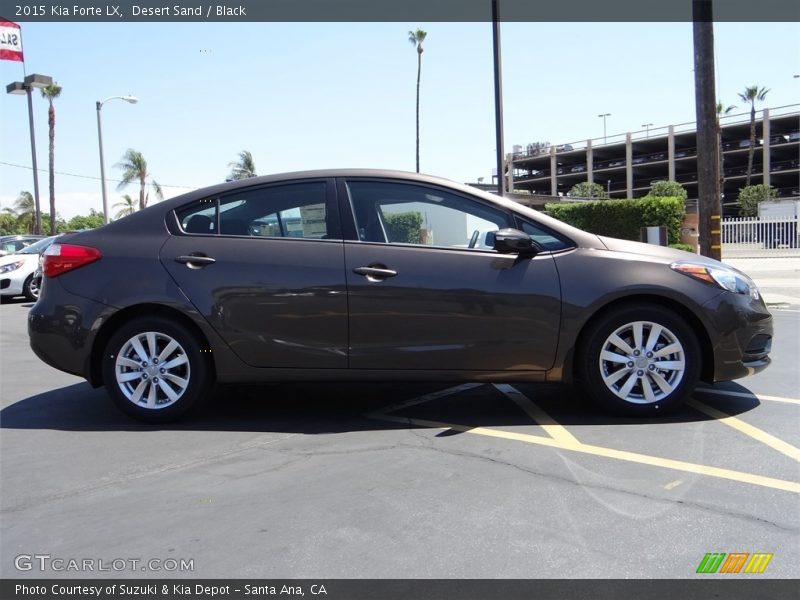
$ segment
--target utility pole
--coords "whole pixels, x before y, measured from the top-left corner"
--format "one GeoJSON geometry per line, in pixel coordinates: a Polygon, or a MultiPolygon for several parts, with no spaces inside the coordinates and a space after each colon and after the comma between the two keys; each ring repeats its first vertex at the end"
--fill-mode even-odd
{"type": "Polygon", "coordinates": [[[720,150],[716,128],[717,118],[716,112],[712,0],[692,0],[693,16],[694,64],[697,135],[698,201],[698,228],[701,255],[721,260],[721,215],[719,155],[720,150]]]}
{"type": "Polygon", "coordinates": [[[496,152],[498,185],[497,192],[499,196],[503,197],[506,190],[505,180],[504,155],[503,122],[502,89],[502,71],[500,41],[500,28],[498,0],[492,0],[493,38],[494,78],[496,129],[496,152]]]}

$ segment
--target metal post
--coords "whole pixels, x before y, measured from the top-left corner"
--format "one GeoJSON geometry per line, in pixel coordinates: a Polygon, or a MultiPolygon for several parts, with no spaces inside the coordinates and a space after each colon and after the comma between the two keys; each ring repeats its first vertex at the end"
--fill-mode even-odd
{"type": "Polygon", "coordinates": [[[501,65],[499,13],[498,0],[492,0],[493,38],[494,72],[495,103],[496,123],[496,148],[498,180],[498,195],[504,196],[505,190],[503,123],[502,106],[502,76],[501,65]]]}
{"type": "Polygon", "coordinates": [[[101,180],[102,196],[104,223],[109,224],[109,216],[107,194],[105,176],[103,146],[101,120],[101,114],[102,102],[98,101],[96,103],[97,115],[97,122],[99,146],[101,180]]]}
{"type": "Polygon", "coordinates": [[[26,83],[25,88],[27,96],[29,116],[29,123],[31,143],[32,160],[34,191],[35,210],[34,221],[34,234],[41,235],[41,220],[40,201],[38,181],[38,172],[36,151],[35,144],[35,138],[33,114],[32,103],[32,86],[26,83]]]}

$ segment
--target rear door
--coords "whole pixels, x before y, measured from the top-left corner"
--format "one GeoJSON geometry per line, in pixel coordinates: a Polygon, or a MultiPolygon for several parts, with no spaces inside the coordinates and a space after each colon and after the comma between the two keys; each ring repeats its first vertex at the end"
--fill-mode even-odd
{"type": "Polygon", "coordinates": [[[244,362],[255,367],[342,368],[347,367],[347,301],[343,249],[332,181],[321,179],[292,182],[247,188],[219,197],[203,199],[177,210],[178,232],[169,238],[160,251],[161,262],[193,304],[244,362]]]}

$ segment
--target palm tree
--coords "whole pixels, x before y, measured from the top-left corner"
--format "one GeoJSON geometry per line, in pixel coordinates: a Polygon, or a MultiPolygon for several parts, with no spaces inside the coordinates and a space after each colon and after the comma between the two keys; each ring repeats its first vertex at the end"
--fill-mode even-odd
{"type": "Polygon", "coordinates": [[[5,210],[15,215],[19,223],[24,223],[29,233],[33,233],[35,218],[35,201],[33,195],[28,191],[21,191],[14,203],[13,208],[5,210]]]}
{"type": "Polygon", "coordinates": [[[722,148],[721,128],[720,121],[721,117],[730,114],[737,106],[731,105],[725,107],[723,102],[717,100],[716,107],[716,121],[717,143],[717,150],[719,158],[720,186],[721,191],[724,186],[724,160],[722,148]]]}
{"type": "Polygon", "coordinates": [[[238,154],[239,157],[237,161],[231,162],[228,166],[232,169],[228,179],[231,180],[241,180],[256,176],[256,168],[251,152],[244,150],[238,154]]]}
{"type": "Polygon", "coordinates": [[[138,151],[129,148],[125,153],[122,160],[114,166],[123,170],[122,178],[117,188],[118,191],[134,181],[138,181],[140,185],[139,200],[139,208],[144,209],[147,205],[149,198],[149,192],[146,191],[149,178],[150,184],[158,199],[163,199],[163,194],[161,188],[155,180],[154,181],[148,172],[147,163],[142,154],[138,151]]]}
{"type": "Polygon", "coordinates": [[[739,93],[739,96],[742,101],[750,104],[751,108],[750,119],[750,142],[748,156],[748,162],[746,182],[747,187],[750,183],[755,146],[756,135],[755,110],[755,101],[763,102],[767,94],[770,90],[766,88],[759,88],[758,85],[746,87],[743,93],[739,93]]]}
{"type": "Polygon", "coordinates": [[[418,56],[418,68],[416,90],[416,172],[420,173],[419,144],[420,137],[419,134],[419,116],[420,94],[421,64],[422,54],[424,50],[422,44],[428,34],[420,29],[408,32],[408,39],[411,44],[415,46],[418,56]]]}
{"type": "Polygon", "coordinates": [[[56,214],[54,184],[54,147],[55,125],[55,113],[53,101],[60,95],[62,88],[55,83],[53,83],[40,89],[42,97],[48,100],[49,106],[48,112],[49,134],[49,190],[50,212],[50,235],[56,235],[56,214]]]}
{"type": "Polygon", "coordinates": [[[136,204],[134,199],[129,195],[125,194],[122,201],[114,204],[113,207],[115,209],[119,208],[119,209],[114,218],[119,219],[134,213],[136,210],[136,204]]]}

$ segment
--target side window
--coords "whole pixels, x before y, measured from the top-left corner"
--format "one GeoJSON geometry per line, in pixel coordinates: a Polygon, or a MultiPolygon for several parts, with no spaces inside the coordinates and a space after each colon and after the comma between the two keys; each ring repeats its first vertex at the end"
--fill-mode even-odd
{"type": "Polygon", "coordinates": [[[329,213],[326,198],[327,187],[325,182],[308,182],[246,189],[223,197],[205,204],[195,204],[177,213],[181,226],[186,233],[204,233],[215,234],[218,224],[220,235],[230,236],[275,237],[284,237],[314,239],[325,239],[339,236],[335,227],[331,227],[331,217],[329,213]]]}
{"type": "Polygon", "coordinates": [[[490,249],[485,240],[488,233],[509,226],[509,216],[504,212],[474,200],[431,187],[409,184],[374,181],[349,181],[348,188],[359,240],[373,242],[444,246],[449,247],[490,249]]]}
{"type": "Polygon", "coordinates": [[[217,210],[217,203],[216,199],[205,199],[194,203],[177,211],[177,216],[183,231],[192,234],[203,234],[212,235],[216,234],[217,210]]]}
{"type": "Polygon", "coordinates": [[[521,230],[528,235],[544,249],[550,251],[556,251],[565,249],[574,246],[569,241],[557,235],[538,225],[533,224],[527,221],[521,221],[521,230]]]}

